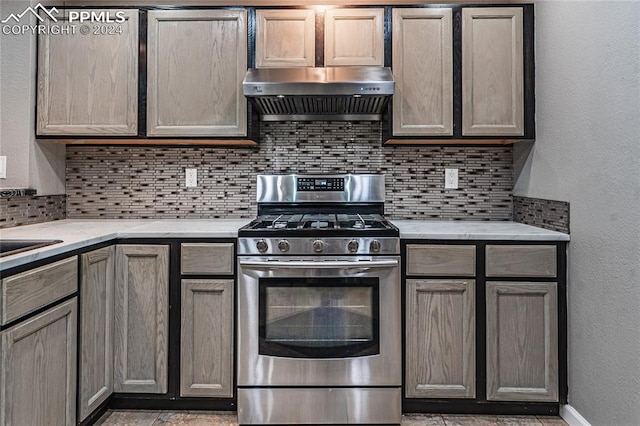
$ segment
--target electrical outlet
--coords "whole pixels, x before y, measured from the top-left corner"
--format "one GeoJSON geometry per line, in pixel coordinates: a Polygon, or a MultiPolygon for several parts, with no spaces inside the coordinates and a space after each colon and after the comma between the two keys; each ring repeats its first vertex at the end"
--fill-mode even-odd
{"type": "Polygon", "coordinates": [[[7,161],[7,157],[5,156],[0,156],[0,179],[6,179],[6,173],[7,161]]]}
{"type": "Polygon", "coordinates": [[[188,168],[186,169],[185,170],[185,186],[188,187],[197,187],[197,169],[195,168],[188,168]]]}
{"type": "Polygon", "coordinates": [[[445,189],[458,189],[458,169],[445,169],[445,189]]]}

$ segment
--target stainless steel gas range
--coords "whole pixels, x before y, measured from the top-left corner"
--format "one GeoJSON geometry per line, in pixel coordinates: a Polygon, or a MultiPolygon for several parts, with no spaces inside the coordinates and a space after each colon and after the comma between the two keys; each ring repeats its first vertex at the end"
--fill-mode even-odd
{"type": "Polygon", "coordinates": [[[399,424],[401,420],[401,344],[399,230],[384,218],[384,175],[259,175],[257,182],[258,218],[239,230],[238,265],[238,418],[240,424],[399,424]]]}

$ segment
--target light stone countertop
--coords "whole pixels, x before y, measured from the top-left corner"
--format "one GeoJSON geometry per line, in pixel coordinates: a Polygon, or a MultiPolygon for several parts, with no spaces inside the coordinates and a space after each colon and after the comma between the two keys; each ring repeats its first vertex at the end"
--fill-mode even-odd
{"type": "Polygon", "coordinates": [[[53,239],[64,240],[60,243],[0,258],[0,271],[52,256],[79,249],[117,238],[236,238],[238,229],[250,222],[250,219],[150,219],[130,220],[69,219],[3,229],[0,229],[0,238],[7,239],[53,239]]]}
{"type": "MultiPolygon", "coordinates": [[[[250,219],[146,219],[132,220],[66,219],[64,220],[4,229],[0,229],[0,238],[11,239],[60,239],[61,243],[0,258],[0,271],[42,259],[118,238],[236,238],[238,229],[250,222],[250,219]]],[[[518,223],[505,221],[455,221],[433,220],[395,220],[390,221],[400,229],[400,238],[407,239],[462,240],[512,240],[535,241],[569,241],[569,235],[518,223]]]]}
{"type": "Polygon", "coordinates": [[[397,220],[391,219],[392,223],[400,229],[400,238],[405,239],[463,240],[512,240],[535,241],[570,241],[570,235],[510,221],[472,221],[466,220],[458,221],[436,220],[397,220]]]}

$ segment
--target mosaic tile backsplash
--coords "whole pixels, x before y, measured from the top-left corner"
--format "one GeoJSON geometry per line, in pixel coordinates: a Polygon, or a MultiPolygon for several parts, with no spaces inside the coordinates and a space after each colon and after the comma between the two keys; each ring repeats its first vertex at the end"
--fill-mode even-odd
{"type": "Polygon", "coordinates": [[[0,228],[7,228],[16,226],[25,225],[64,219],[66,215],[65,206],[66,195],[48,195],[46,196],[20,196],[0,198],[0,228]]]}
{"type": "Polygon", "coordinates": [[[514,208],[513,220],[517,222],[539,227],[565,233],[570,233],[570,207],[568,202],[541,199],[515,196],[513,200],[514,208]]]}
{"type": "Polygon", "coordinates": [[[380,122],[263,122],[261,128],[260,148],[169,147],[67,146],[67,218],[248,218],[256,216],[255,176],[262,173],[385,173],[387,186],[385,212],[391,218],[422,219],[429,218],[495,220],[511,220],[513,212],[512,190],[513,184],[512,147],[382,147],[380,122]],[[459,190],[444,190],[444,168],[459,168],[459,190]],[[185,188],[184,168],[198,168],[198,188],[185,188]]]}

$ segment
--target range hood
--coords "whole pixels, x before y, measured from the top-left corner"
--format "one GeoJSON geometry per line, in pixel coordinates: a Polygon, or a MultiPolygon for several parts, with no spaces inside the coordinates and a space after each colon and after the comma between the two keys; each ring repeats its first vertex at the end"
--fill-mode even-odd
{"type": "Polygon", "coordinates": [[[243,81],[243,93],[258,111],[264,121],[300,121],[323,120],[350,121],[369,121],[380,120],[394,89],[393,77],[390,68],[368,66],[318,68],[310,67],[272,68],[249,69],[243,81]]]}

